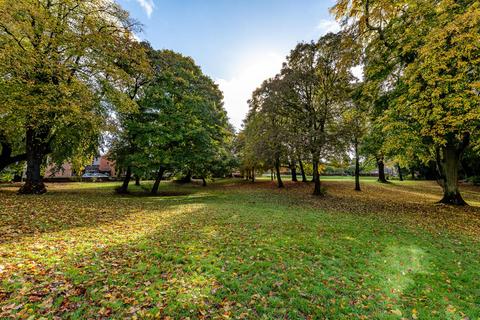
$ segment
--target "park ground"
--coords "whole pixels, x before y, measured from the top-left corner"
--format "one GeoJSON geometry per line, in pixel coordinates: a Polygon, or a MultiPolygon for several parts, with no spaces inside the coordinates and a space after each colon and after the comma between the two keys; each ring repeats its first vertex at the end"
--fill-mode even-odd
{"type": "Polygon", "coordinates": [[[64,319],[111,318],[212,319],[480,319],[480,188],[465,186],[461,189],[470,207],[457,208],[434,204],[441,198],[441,189],[433,182],[409,181],[383,185],[371,180],[364,180],[362,193],[353,191],[353,180],[331,178],[323,182],[329,193],[323,199],[310,196],[312,185],[288,182],[286,189],[278,190],[272,182],[264,180],[253,184],[237,180],[218,181],[207,187],[162,183],[160,196],[148,197],[142,187],[133,187],[131,196],[114,195],[115,183],[78,183],[49,185],[49,193],[42,196],[17,196],[15,186],[1,186],[0,192],[0,319],[64,319]]]}

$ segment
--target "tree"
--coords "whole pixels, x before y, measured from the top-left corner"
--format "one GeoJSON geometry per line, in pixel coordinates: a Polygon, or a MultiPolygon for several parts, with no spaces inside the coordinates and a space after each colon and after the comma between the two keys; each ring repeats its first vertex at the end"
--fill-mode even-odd
{"type": "Polygon", "coordinates": [[[327,158],[336,151],[342,129],[342,121],[341,117],[348,95],[348,87],[353,78],[351,68],[355,65],[358,54],[356,47],[347,34],[341,32],[337,34],[330,33],[323,37],[316,43],[301,43],[291,53],[281,72],[285,84],[283,99],[285,105],[291,108],[291,113],[300,119],[306,136],[306,149],[310,152],[313,166],[313,178],[315,185],[313,195],[322,195],[319,169],[320,161],[327,158]]]}
{"type": "MultiPolygon", "coordinates": [[[[114,157],[132,172],[136,171],[146,174],[154,172],[156,177],[151,193],[157,194],[160,183],[166,170],[199,174],[204,179],[210,176],[214,168],[218,169],[223,157],[228,151],[228,142],[231,137],[231,131],[222,102],[223,97],[217,86],[211,79],[204,75],[192,59],[169,50],[156,51],[152,49],[149,53],[150,63],[154,71],[152,80],[143,89],[138,101],[139,112],[122,118],[122,129],[116,139],[114,157]]],[[[127,192],[126,188],[119,191],[127,192]]]]}
{"type": "Polygon", "coordinates": [[[278,91],[283,89],[280,77],[267,80],[263,83],[261,87],[255,90],[250,101],[250,110],[246,122],[247,142],[251,147],[251,149],[256,156],[261,159],[263,168],[275,168],[278,186],[280,188],[284,188],[284,184],[281,177],[281,172],[282,159],[285,155],[287,150],[288,128],[286,124],[287,117],[284,117],[282,102],[279,97],[280,91],[278,91]]]}
{"type": "Polygon", "coordinates": [[[360,181],[361,165],[361,149],[369,128],[368,125],[368,108],[366,104],[368,105],[363,98],[363,84],[361,83],[353,85],[350,104],[344,115],[347,130],[349,130],[349,144],[353,149],[355,168],[354,172],[355,180],[355,191],[361,191],[360,181]]]}
{"type": "MultiPolygon", "coordinates": [[[[364,35],[363,40],[367,48],[367,55],[370,59],[370,74],[376,74],[378,86],[391,97],[385,117],[386,122],[405,121],[403,136],[416,135],[421,137],[421,142],[429,149],[430,157],[436,160],[438,171],[438,180],[443,189],[443,199],[439,202],[447,204],[465,205],[458,187],[458,178],[459,164],[472,139],[476,139],[480,123],[479,96],[479,50],[475,43],[479,43],[480,37],[479,23],[480,19],[479,1],[451,1],[447,0],[427,1],[413,1],[409,0],[392,2],[363,0],[354,2],[339,0],[334,10],[339,19],[354,20],[353,26],[364,35]],[[379,52],[383,53],[382,61],[376,58],[379,52]]],[[[403,144],[403,141],[397,141],[397,145],[403,144]]]]}
{"type": "Polygon", "coordinates": [[[0,98],[3,102],[0,111],[2,118],[8,125],[16,124],[23,129],[16,137],[5,140],[2,144],[2,153],[9,162],[16,160],[11,157],[8,144],[12,141],[24,141],[24,149],[27,166],[26,181],[19,192],[24,193],[42,194],[46,191],[41,174],[41,167],[49,156],[55,163],[67,160],[76,153],[93,154],[98,151],[99,139],[111,106],[120,107],[106,102],[108,97],[116,97],[116,101],[122,101],[121,107],[132,107],[120,90],[112,86],[104,86],[110,81],[129,77],[117,63],[130,55],[136,25],[119,5],[105,0],[64,0],[58,1],[36,0],[5,0],[0,3],[0,98]]]}

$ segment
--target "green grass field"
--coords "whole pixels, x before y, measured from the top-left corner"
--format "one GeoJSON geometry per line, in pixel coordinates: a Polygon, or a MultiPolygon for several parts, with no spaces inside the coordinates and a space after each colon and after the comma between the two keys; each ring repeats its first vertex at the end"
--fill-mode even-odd
{"type": "Polygon", "coordinates": [[[195,185],[183,186],[163,182],[158,198],[146,196],[142,188],[134,187],[130,196],[119,196],[112,193],[116,183],[93,184],[83,183],[49,185],[49,193],[43,196],[16,196],[14,187],[4,185],[0,190],[0,319],[68,318],[73,319],[102,318],[219,319],[480,319],[480,188],[463,187],[465,199],[473,206],[466,208],[454,208],[437,205],[441,191],[434,183],[412,181],[382,185],[370,181],[363,184],[364,192],[355,193],[351,179],[331,179],[324,181],[329,193],[323,199],[310,196],[312,185],[287,183],[286,190],[278,190],[270,180],[252,184],[240,181],[219,181],[206,188],[195,185]]]}

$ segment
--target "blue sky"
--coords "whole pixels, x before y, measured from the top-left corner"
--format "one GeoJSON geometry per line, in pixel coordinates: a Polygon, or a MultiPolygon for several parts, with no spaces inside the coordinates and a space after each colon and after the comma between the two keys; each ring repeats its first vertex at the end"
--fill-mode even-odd
{"type": "Polygon", "coordinates": [[[329,8],[334,4],[334,0],[158,0],[117,0],[132,16],[143,24],[145,30],[138,37],[149,41],[157,49],[171,49],[193,58],[203,71],[218,83],[225,96],[225,105],[232,123],[239,129],[248,109],[247,102],[252,92],[265,79],[276,74],[289,51],[300,41],[316,39],[327,32],[339,30],[329,13],[329,8]]]}

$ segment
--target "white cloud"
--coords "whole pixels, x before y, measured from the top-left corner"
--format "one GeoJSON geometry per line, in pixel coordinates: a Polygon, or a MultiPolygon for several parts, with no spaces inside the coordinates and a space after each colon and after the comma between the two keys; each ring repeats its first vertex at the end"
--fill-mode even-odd
{"type": "Polygon", "coordinates": [[[155,7],[154,1],[152,0],[136,0],[141,7],[143,8],[146,13],[148,17],[152,17],[151,16],[155,7]]]}
{"type": "Polygon", "coordinates": [[[341,28],[340,24],[336,21],[334,20],[322,19],[317,26],[317,30],[321,31],[320,32],[320,35],[324,35],[329,33],[331,32],[335,33],[341,30],[341,28]]]}
{"type": "Polygon", "coordinates": [[[253,91],[262,84],[263,81],[279,73],[284,59],[282,55],[275,53],[261,53],[256,55],[241,65],[235,75],[230,79],[217,79],[217,82],[224,94],[225,106],[231,122],[237,129],[241,128],[242,122],[248,111],[248,106],[247,102],[251,97],[253,91]]]}

